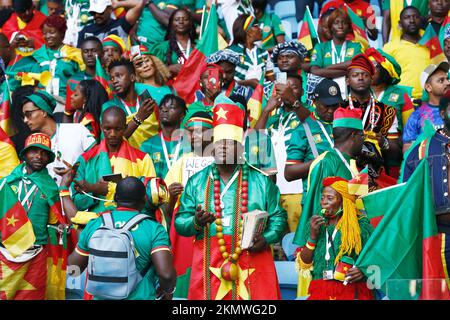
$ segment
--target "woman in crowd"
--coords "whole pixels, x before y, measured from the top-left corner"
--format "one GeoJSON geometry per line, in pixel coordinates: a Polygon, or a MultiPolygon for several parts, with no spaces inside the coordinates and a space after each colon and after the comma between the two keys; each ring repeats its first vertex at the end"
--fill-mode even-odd
{"type": "Polygon", "coordinates": [[[165,39],[163,42],[154,44],[150,49],[151,54],[156,56],[167,65],[172,77],[175,77],[179,72],[182,66],[187,60],[190,54],[195,47],[196,35],[194,21],[190,12],[185,9],[177,9],[171,14],[165,39]]]}
{"type": "Polygon", "coordinates": [[[374,299],[373,294],[368,288],[365,282],[363,273],[353,265],[373,230],[367,218],[360,215],[355,203],[356,197],[348,192],[348,181],[339,177],[328,177],[323,180],[323,189],[321,201],[322,211],[310,218],[310,226],[304,235],[308,238],[306,245],[297,255],[297,263],[301,272],[298,279],[303,278],[305,272],[312,274],[312,280],[309,286],[309,300],[348,300],[359,299],[363,300],[374,299]]]}
{"type": "Polygon", "coordinates": [[[352,58],[363,51],[360,43],[348,40],[346,40],[348,35],[352,31],[350,18],[346,12],[343,9],[339,8],[332,12],[328,18],[328,27],[332,36],[331,40],[317,44],[314,48],[311,58],[310,69],[311,73],[315,75],[327,78],[336,78],[345,76],[348,67],[352,58]]]}
{"type": "Polygon", "coordinates": [[[82,80],[76,87],[71,97],[71,104],[76,111],[77,111],[74,116],[74,123],[81,123],[89,130],[98,142],[100,138],[100,121],[101,107],[105,102],[109,100],[107,92],[99,82],[95,80],[82,80]]]}
{"type": "Polygon", "coordinates": [[[254,43],[262,40],[262,31],[256,22],[256,18],[246,14],[239,16],[235,21],[233,25],[233,43],[227,48],[239,54],[240,58],[240,64],[236,66],[235,73],[235,79],[240,85],[255,88],[259,82],[262,75],[264,75],[269,78],[273,73],[273,64],[272,64],[267,51],[262,49],[254,43]]]}
{"type": "Polygon", "coordinates": [[[173,92],[166,84],[170,77],[170,72],[163,62],[155,56],[150,54],[148,48],[141,44],[140,49],[140,55],[136,54],[131,57],[136,70],[137,79],[138,81],[136,85],[143,88],[142,90],[147,89],[150,94],[157,104],[159,105],[164,96],[173,92]]]}
{"type": "MultiPolygon", "coordinates": [[[[32,56],[41,68],[41,72],[49,71],[52,77],[50,82],[47,86],[51,94],[56,97],[58,103],[63,104],[66,98],[66,84],[69,78],[76,73],[81,71],[85,67],[82,58],[80,49],[65,45],[63,42],[67,28],[66,20],[59,15],[55,14],[46,18],[42,24],[41,27],[45,43],[42,47],[35,51],[32,56]]],[[[56,107],[55,112],[63,112],[63,107],[56,107]]]]}

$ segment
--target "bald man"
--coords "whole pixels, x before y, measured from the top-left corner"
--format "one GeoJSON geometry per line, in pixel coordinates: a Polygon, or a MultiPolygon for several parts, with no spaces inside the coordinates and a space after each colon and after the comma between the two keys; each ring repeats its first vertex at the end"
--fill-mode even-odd
{"type": "Polygon", "coordinates": [[[131,146],[124,138],[124,134],[126,127],[126,116],[124,111],[117,107],[112,107],[103,112],[101,123],[101,128],[104,138],[99,144],[79,157],[78,162],[80,163],[76,180],[72,183],[73,199],[78,210],[87,210],[95,212],[100,212],[111,209],[113,205],[112,202],[116,188],[117,176],[125,177],[129,176],[142,177],[155,177],[155,171],[153,163],[149,155],[131,146]],[[111,177],[114,173],[115,177],[111,177]]]}

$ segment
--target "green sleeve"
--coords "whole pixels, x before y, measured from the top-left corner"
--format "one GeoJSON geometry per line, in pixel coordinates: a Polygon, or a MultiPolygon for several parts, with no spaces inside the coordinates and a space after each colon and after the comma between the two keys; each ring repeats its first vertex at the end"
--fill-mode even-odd
{"type": "Polygon", "coordinates": [[[364,247],[374,230],[371,224],[370,225],[370,220],[365,216],[359,220],[360,229],[361,243],[363,249],[364,247]]]}
{"type": "Polygon", "coordinates": [[[273,33],[275,37],[279,36],[280,35],[285,35],[285,33],[284,28],[280,19],[277,15],[273,14],[272,17],[272,23],[273,33]]]}
{"type": "MultiPolygon", "coordinates": [[[[98,200],[92,198],[82,193],[78,193],[74,187],[76,183],[72,182],[71,187],[72,198],[75,205],[78,210],[81,211],[87,210],[97,204],[98,200]]],[[[87,180],[86,173],[87,168],[86,167],[86,163],[83,157],[81,155],[76,162],[80,162],[80,165],[77,171],[76,181],[87,180]]],[[[88,194],[91,195],[93,194],[88,194]]]]}
{"type": "Polygon", "coordinates": [[[96,219],[90,220],[86,226],[82,231],[79,236],[78,240],[77,247],[83,251],[88,252],[89,252],[89,241],[93,233],[97,228],[100,223],[100,221],[104,221],[101,218],[100,219],[96,219]]]}
{"type": "Polygon", "coordinates": [[[167,63],[167,55],[169,48],[169,42],[167,41],[162,41],[164,42],[156,43],[154,44],[149,47],[149,52],[153,55],[160,59],[160,60],[166,64],[170,64],[172,63],[167,63]]]}
{"type": "Polygon", "coordinates": [[[175,217],[175,223],[174,223],[176,231],[181,235],[186,237],[193,236],[200,234],[204,230],[197,231],[194,227],[194,220],[197,204],[195,200],[196,196],[196,187],[193,183],[194,179],[190,178],[188,181],[184,191],[181,196],[180,201],[180,206],[178,211],[175,217]]]}
{"type": "Polygon", "coordinates": [[[319,42],[314,48],[312,53],[311,58],[310,66],[316,66],[320,68],[323,68],[324,63],[323,58],[323,53],[322,46],[319,42]]]}
{"type": "Polygon", "coordinates": [[[278,188],[270,179],[266,177],[267,185],[267,206],[267,211],[269,215],[266,229],[263,234],[265,239],[268,244],[272,244],[277,242],[281,240],[282,236],[287,225],[287,214],[285,210],[281,207],[280,202],[280,193],[278,188]]]}
{"type": "Polygon", "coordinates": [[[299,161],[304,162],[306,156],[307,146],[307,140],[305,141],[303,132],[302,128],[304,127],[301,124],[292,132],[290,142],[287,151],[287,161],[291,160],[294,161],[299,161]]]}
{"type": "Polygon", "coordinates": [[[152,232],[153,238],[151,244],[151,250],[156,249],[154,248],[165,246],[170,247],[170,243],[168,234],[167,232],[162,225],[154,221],[150,221],[152,222],[152,224],[156,226],[153,233],[152,232]]]}

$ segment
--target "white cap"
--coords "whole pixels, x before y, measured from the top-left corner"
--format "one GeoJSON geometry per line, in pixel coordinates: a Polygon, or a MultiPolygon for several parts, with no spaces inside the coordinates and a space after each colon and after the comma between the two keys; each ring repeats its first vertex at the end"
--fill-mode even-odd
{"type": "Polygon", "coordinates": [[[437,64],[431,64],[428,66],[426,68],[422,73],[420,76],[420,82],[422,89],[425,89],[425,84],[426,82],[433,73],[438,69],[440,69],[446,72],[448,72],[450,68],[448,61],[444,60],[437,64]]]}
{"type": "Polygon", "coordinates": [[[103,13],[106,9],[107,7],[112,5],[112,4],[111,0],[91,0],[90,2],[90,6],[88,10],[90,12],[103,13]]]}

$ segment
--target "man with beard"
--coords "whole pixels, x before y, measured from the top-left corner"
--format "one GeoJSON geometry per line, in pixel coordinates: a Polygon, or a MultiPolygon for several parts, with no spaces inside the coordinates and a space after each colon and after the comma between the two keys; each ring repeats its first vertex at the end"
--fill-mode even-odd
{"type": "Polygon", "coordinates": [[[157,134],[158,124],[155,113],[153,111],[156,105],[155,101],[151,98],[143,101],[140,96],[145,90],[145,85],[136,83],[136,78],[135,69],[133,63],[123,58],[119,60],[111,62],[108,68],[114,92],[113,98],[102,106],[102,113],[109,108],[115,106],[119,107],[125,112],[127,119],[127,127],[124,135],[134,147],[139,148],[143,141],[157,134]]]}
{"type": "Polygon", "coordinates": [[[47,265],[49,234],[48,225],[65,222],[62,212],[59,196],[58,187],[48,173],[46,166],[55,159],[55,155],[52,151],[50,137],[42,133],[33,133],[26,140],[25,147],[20,153],[20,157],[24,162],[17,166],[10,175],[0,181],[0,198],[5,209],[10,208],[6,212],[1,232],[0,261],[2,272],[2,277],[0,281],[1,300],[45,300],[47,291],[47,265]]]}
{"type": "Polygon", "coordinates": [[[158,134],[144,141],[141,145],[140,150],[148,154],[152,159],[155,166],[156,174],[157,177],[164,178],[172,166],[183,153],[183,143],[180,128],[181,124],[186,113],[186,105],[183,99],[174,95],[170,94],[165,96],[158,107],[159,119],[159,125],[160,129],[158,134]]]}
{"type": "MultiPolygon", "coordinates": [[[[401,159],[402,153],[395,108],[386,105],[378,101],[372,94],[370,89],[375,70],[373,64],[365,55],[359,54],[353,58],[351,63],[348,68],[346,82],[350,89],[348,99],[344,101],[344,106],[353,109],[360,109],[362,112],[363,127],[368,139],[367,144],[372,144],[379,156],[383,156],[383,159],[391,158],[396,159],[401,159]]],[[[377,172],[380,166],[378,163],[376,170],[377,172]]],[[[363,166],[367,163],[359,163],[363,166]]]]}
{"type": "Polygon", "coordinates": [[[245,116],[245,111],[242,105],[234,102],[222,94],[215,101],[213,120],[214,134],[214,163],[190,178],[180,200],[181,205],[175,219],[175,228],[181,236],[195,236],[190,284],[188,299],[199,300],[239,300],[281,299],[272,255],[269,245],[280,240],[286,225],[286,212],[280,207],[279,190],[269,178],[243,161],[243,134],[242,120],[245,116]],[[241,239],[242,233],[243,216],[254,210],[266,211],[268,215],[264,230],[254,238],[252,244],[247,248],[243,247],[241,239]]]}
{"type": "Polygon", "coordinates": [[[64,115],[65,113],[64,122],[71,122],[74,111],[71,105],[71,97],[76,86],[83,80],[93,79],[96,75],[96,57],[103,57],[103,49],[101,41],[97,38],[92,36],[83,40],[81,44],[81,52],[83,61],[86,67],[85,70],[75,74],[68,80],[66,87],[66,101],[64,115]]]}
{"type": "Polygon", "coordinates": [[[101,129],[105,138],[100,143],[79,157],[77,161],[80,163],[76,178],[71,186],[74,204],[79,211],[83,211],[102,212],[114,207],[113,200],[116,187],[116,182],[110,181],[105,181],[104,176],[115,174],[120,174],[123,178],[128,176],[143,177],[155,177],[155,171],[152,160],[148,155],[137,149],[132,147],[124,138],[124,134],[126,129],[126,117],[124,111],[117,107],[110,107],[102,114],[101,129]]]}
{"type": "Polygon", "coordinates": [[[430,63],[430,57],[429,48],[419,45],[418,42],[421,38],[420,32],[421,18],[418,8],[412,6],[408,6],[403,9],[400,15],[399,27],[402,29],[402,34],[400,39],[395,39],[385,44],[382,50],[391,55],[400,64],[402,71],[402,76],[399,84],[401,85],[413,87],[412,97],[419,100],[422,96],[422,89],[419,82],[421,71],[424,70],[430,63]]]}

